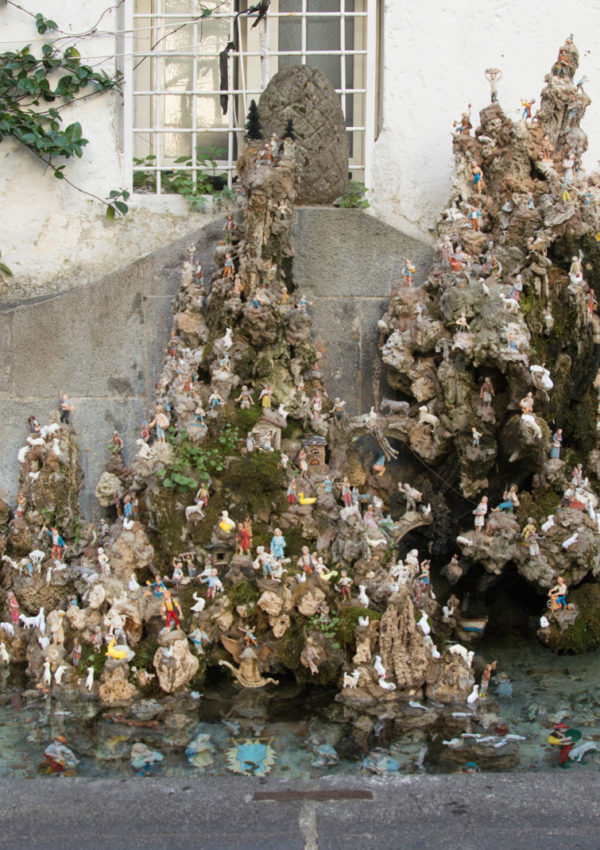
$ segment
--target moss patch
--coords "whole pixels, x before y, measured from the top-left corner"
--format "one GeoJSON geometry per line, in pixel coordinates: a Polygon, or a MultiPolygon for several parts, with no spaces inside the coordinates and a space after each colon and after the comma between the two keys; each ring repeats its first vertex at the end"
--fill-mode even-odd
{"type": "Polygon", "coordinates": [[[562,632],[553,624],[550,646],[555,652],[578,654],[596,649],[600,644],[600,584],[586,584],[569,593],[567,602],[576,604],[579,613],[575,623],[562,632]]]}

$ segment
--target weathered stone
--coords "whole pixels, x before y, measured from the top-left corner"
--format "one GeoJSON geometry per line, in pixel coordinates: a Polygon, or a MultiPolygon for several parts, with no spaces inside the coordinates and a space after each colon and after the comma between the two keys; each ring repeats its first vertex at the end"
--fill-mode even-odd
{"type": "Polygon", "coordinates": [[[296,159],[300,169],[300,177],[297,192],[297,202],[307,204],[329,204],[343,193],[346,187],[348,170],[348,146],[345,122],[339,99],[333,87],[321,72],[306,65],[284,68],[272,78],[260,99],[259,108],[265,139],[275,132],[281,136],[288,119],[292,118],[296,137],[296,159]]]}

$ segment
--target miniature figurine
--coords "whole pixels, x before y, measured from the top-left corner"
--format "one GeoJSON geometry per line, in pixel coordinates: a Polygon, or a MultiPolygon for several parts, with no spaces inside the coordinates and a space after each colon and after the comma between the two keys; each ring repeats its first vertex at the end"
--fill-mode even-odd
{"type": "Polygon", "coordinates": [[[15,595],[13,591],[8,591],[7,596],[7,601],[11,619],[13,626],[19,624],[19,620],[20,614],[19,605],[15,595]]]}
{"type": "Polygon", "coordinates": [[[490,84],[491,94],[491,103],[496,103],[498,99],[497,90],[497,83],[502,77],[502,73],[499,69],[493,68],[489,68],[485,70],[484,74],[486,78],[490,84]]]}
{"type": "Polygon", "coordinates": [[[210,395],[208,399],[208,403],[211,411],[214,411],[221,407],[225,403],[224,400],[218,392],[215,389],[210,395]]]}
{"type": "Polygon", "coordinates": [[[521,105],[523,108],[522,116],[522,120],[531,120],[532,116],[532,107],[535,102],[535,98],[529,99],[521,98],[521,105]]]}
{"type": "MultiPolygon", "coordinates": [[[[482,195],[482,190],[485,183],[481,167],[475,162],[472,164],[472,184],[478,195],[482,195]]],[[[480,210],[472,208],[472,211],[475,211],[475,218],[471,214],[468,216],[471,220],[473,230],[479,230],[479,220],[481,219],[482,215],[480,210]],[[477,226],[474,226],[476,218],[477,226]]]]}
{"type": "Polygon", "coordinates": [[[475,531],[479,532],[483,529],[485,522],[485,518],[488,511],[488,496],[483,496],[476,508],[472,512],[475,517],[474,523],[475,531]]]}
{"type": "Polygon", "coordinates": [[[220,520],[218,524],[221,530],[228,534],[232,533],[235,528],[235,522],[228,516],[228,511],[224,510],[221,514],[220,520]]]}
{"type": "Polygon", "coordinates": [[[553,612],[559,609],[567,609],[566,597],[568,592],[568,588],[564,580],[563,576],[559,575],[557,578],[557,584],[550,589],[547,594],[550,600],[551,608],[553,612]]]}
{"type": "Polygon", "coordinates": [[[467,333],[469,330],[469,324],[463,312],[454,323],[457,328],[457,333],[467,333]]]}
{"type": "Polygon", "coordinates": [[[480,209],[475,207],[471,207],[467,217],[471,223],[471,229],[476,232],[480,232],[480,224],[482,217],[482,213],[480,209]]]}
{"type": "Polygon", "coordinates": [[[236,544],[238,553],[248,556],[250,555],[252,543],[252,527],[250,518],[246,517],[245,521],[238,525],[238,534],[236,540],[236,544]]]}
{"type": "Polygon", "coordinates": [[[239,401],[241,409],[249,409],[254,403],[252,392],[246,385],[242,385],[241,389],[240,394],[235,400],[236,404],[239,401]]]}
{"type": "Polygon", "coordinates": [[[302,664],[310,670],[311,674],[316,675],[319,673],[319,669],[318,665],[320,661],[320,656],[317,649],[314,646],[312,638],[308,637],[304,648],[302,651],[300,658],[302,664]]]}
{"type": "Polygon", "coordinates": [[[170,417],[166,414],[162,405],[157,405],[154,419],[149,423],[148,428],[156,427],[156,438],[159,443],[165,443],[166,431],[170,424],[170,417]]]}
{"type": "Polygon", "coordinates": [[[490,407],[495,394],[494,388],[490,378],[489,377],[485,377],[480,390],[480,398],[484,407],[490,407]]]}
{"type": "Polygon", "coordinates": [[[238,231],[238,226],[233,218],[233,213],[227,213],[225,223],[222,229],[225,234],[226,243],[231,244],[234,234],[238,231]]]}
{"type": "Polygon", "coordinates": [[[199,286],[202,285],[203,279],[203,272],[202,265],[199,260],[196,264],[193,274],[195,284],[199,286]]]}
{"type": "Polygon", "coordinates": [[[313,576],[315,564],[313,557],[310,552],[309,547],[305,545],[302,547],[301,554],[297,561],[297,566],[305,573],[313,576]]]}
{"type": "Polygon", "coordinates": [[[116,430],[114,430],[112,440],[108,447],[109,451],[113,454],[121,454],[123,447],[123,441],[122,439],[116,430]]]}
{"type": "Polygon", "coordinates": [[[171,629],[171,622],[173,621],[178,629],[181,627],[179,618],[183,615],[178,601],[174,598],[169,590],[165,589],[163,596],[163,603],[161,607],[161,614],[166,617],[165,627],[170,631],[171,629]]]}
{"type": "Polygon", "coordinates": [[[73,647],[70,655],[71,661],[73,666],[76,666],[80,663],[82,654],[82,649],[81,644],[78,637],[73,637],[73,647]]]}
{"type": "Polygon", "coordinates": [[[480,447],[480,441],[482,433],[478,431],[476,427],[472,426],[471,430],[472,434],[472,447],[480,447]]]}
{"type": "Polygon", "coordinates": [[[519,404],[522,414],[529,414],[533,413],[534,403],[533,395],[531,391],[526,394],[527,395],[520,400],[519,404]]]}
{"type": "Polygon", "coordinates": [[[52,543],[51,554],[51,558],[56,561],[63,561],[66,550],[66,544],[56,528],[57,527],[52,526],[48,530],[44,525],[40,532],[46,532],[51,539],[52,543]]]}
{"type": "Polygon", "coordinates": [[[103,547],[98,547],[97,552],[97,558],[102,574],[106,578],[111,578],[111,573],[109,559],[105,552],[103,547]]]}
{"type": "Polygon", "coordinates": [[[532,517],[528,517],[527,523],[522,532],[522,543],[528,547],[530,557],[538,557],[540,553],[540,548],[538,543],[539,537],[534,519],[532,517]]]}
{"type": "Polygon", "coordinates": [[[228,278],[233,277],[234,271],[234,263],[232,257],[231,252],[226,252],[224,265],[223,270],[223,278],[228,278]]]}
{"type": "Polygon", "coordinates": [[[416,271],[415,267],[409,258],[405,258],[405,263],[403,268],[404,282],[405,286],[411,286],[413,282],[413,278],[416,271]]]}
{"type": "Polygon", "coordinates": [[[553,162],[553,157],[552,157],[554,149],[549,137],[546,132],[543,137],[540,152],[541,156],[541,160],[545,162],[553,162]]]}
{"type": "Polygon", "coordinates": [[[497,661],[494,661],[486,665],[482,673],[479,692],[479,697],[483,698],[487,696],[487,694],[492,673],[496,669],[497,661]]]}
{"type": "Polygon", "coordinates": [[[252,646],[256,647],[258,644],[255,634],[250,626],[241,625],[237,628],[244,633],[244,642],[246,646],[252,646]]]}
{"type": "Polygon", "coordinates": [[[288,484],[287,491],[286,496],[287,494],[287,501],[289,505],[294,505],[296,502],[296,481],[294,477],[292,477],[288,484]]]}
{"type": "Polygon", "coordinates": [[[265,384],[260,393],[259,398],[259,402],[261,402],[263,409],[270,409],[272,405],[272,394],[273,392],[271,387],[265,384]]]}
{"type": "Polygon", "coordinates": [[[290,208],[282,198],[277,207],[278,216],[281,221],[285,221],[290,212],[290,208]]]}
{"type": "Polygon", "coordinates": [[[417,511],[417,501],[419,504],[422,500],[422,492],[411,486],[408,482],[406,483],[398,482],[397,486],[398,490],[406,499],[406,511],[417,511]]]}
{"type": "Polygon", "coordinates": [[[509,488],[504,490],[503,497],[503,501],[498,506],[497,510],[510,513],[514,513],[515,508],[519,507],[520,503],[518,496],[517,488],[517,484],[511,484],[509,488]]]}
{"type": "Polygon", "coordinates": [[[279,561],[283,558],[285,554],[286,542],[280,529],[276,528],[270,544],[270,550],[274,559],[279,561]]]}
{"type": "Polygon", "coordinates": [[[172,560],[173,571],[171,579],[173,583],[174,583],[178,586],[184,578],[183,567],[182,561],[179,558],[175,557],[172,560]]]}
{"type": "Polygon", "coordinates": [[[301,295],[298,301],[297,306],[303,314],[307,315],[307,307],[312,305],[313,302],[308,300],[307,295],[301,295]]]}
{"type": "Polygon", "coordinates": [[[207,599],[212,599],[217,592],[223,592],[223,586],[218,574],[218,570],[216,568],[212,568],[209,575],[202,579],[202,583],[207,584],[207,599]]]}
{"type": "Polygon", "coordinates": [[[454,121],[452,126],[456,128],[456,134],[461,135],[469,135],[472,128],[470,117],[471,104],[469,102],[468,107],[468,112],[463,112],[460,121],[454,121]]]}
{"type": "Polygon", "coordinates": [[[550,457],[560,458],[560,451],[562,447],[562,428],[557,428],[557,429],[552,436],[552,441],[550,449],[550,457]]]}
{"type": "Polygon", "coordinates": [[[342,569],[340,573],[340,577],[336,585],[336,587],[339,591],[342,597],[342,601],[346,600],[350,600],[351,596],[352,579],[348,575],[347,570],[342,569]]]}
{"type": "Polygon", "coordinates": [[[386,466],[385,465],[385,455],[382,451],[377,457],[373,463],[371,468],[374,474],[380,477],[385,473],[386,466]]]}
{"type": "Polygon", "coordinates": [[[68,425],[70,424],[70,417],[76,408],[72,404],[67,394],[61,391],[59,398],[60,420],[61,423],[68,425]]]}

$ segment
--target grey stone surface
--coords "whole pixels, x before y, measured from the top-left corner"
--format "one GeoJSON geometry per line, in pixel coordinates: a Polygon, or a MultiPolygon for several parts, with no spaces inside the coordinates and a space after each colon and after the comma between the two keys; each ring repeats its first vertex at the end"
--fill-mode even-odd
{"type": "MultiPolygon", "coordinates": [[[[214,271],[213,250],[222,234],[222,218],[168,246],[87,286],[54,297],[0,310],[0,407],[0,486],[14,503],[17,481],[17,453],[27,435],[27,417],[33,413],[43,424],[57,404],[59,391],[66,391],[77,408],[72,419],[79,439],[81,464],[85,474],[81,505],[88,518],[98,511],[94,495],[95,486],[108,458],[107,447],[115,427],[125,440],[125,461],[130,462],[141,422],[152,414],[152,392],[159,374],[172,325],[171,301],[180,284],[180,271],[190,242],[196,243],[207,281],[214,271]]],[[[313,301],[314,338],[323,352],[323,363],[330,394],[346,398],[350,413],[366,410],[373,404],[377,346],[377,321],[384,312],[391,287],[398,280],[406,255],[417,265],[417,280],[426,274],[431,248],[381,223],[361,211],[302,206],[295,211],[292,237],[296,253],[294,268],[296,286],[313,301]]]]}
{"type": "Polygon", "coordinates": [[[371,778],[339,777],[308,781],[227,777],[101,780],[56,777],[45,779],[0,781],[3,805],[0,811],[0,847],[64,850],[131,848],[216,848],[222,850],[262,850],[270,846],[279,850],[423,850],[528,850],[534,848],[593,850],[598,847],[600,778],[588,771],[584,778],[575,771],[544,774],[497,774],[371,778]],[[368,794],[372,799],[343,799],[350,792],[368,794]],[[325,799],[334,792],[340,793],[341,799],[325,799]],[[258,800],[257,795],[268,795],[269,800],[258,800]]]}
{"type": "Polygon", "coordinates": [[[273,132],[281,138],[288,119],[292,118],[296,140],[296,158],[300,168],[297,203],[328,204],[344,193],[348,180],[348,141],[344,115],[341,108],[339,97],[327,77],[316,68],[305,65],[297,65],[282,69],[272,78],[260,98],[259,108],[264,138],[269,141],[273,132]]]}
{"type": "Polygon", "coordinates": [[[181,266],[187,255],[187,245],[195,243],[207,280],[215,269],[213,255],[216,242],[221,238],[224,218],[220,217],[201,230],[196,230],[174,243],[98,280],[95,284],[0,310],[0,405],[4,414],[0,418],[0,487],[13,501],[16,494],[17,474],[16,456],[27,435],[27,417],[33,412],[43,424],[57,404],[59,391],[66,390],[76,408],[72,421],[76,429],[80,447],[80,461],[85,474],[81,505],[87,517],[98,511],[93,491],[108,457],[106,447],[116,427],[126,441],[125,460],[130,460],[142,420],[152,414],[152,391],[159,374],[172,323],[171,302],[180,284],[181,266]]]}
{"type": "Polygon", "coordinates": [[[367,412],[374,401],[374,385],[377,381],[377,322],[385,311],[391,288],[400,281],[406,257],[410,258],[416,267],[415,283],[421,283],[426,277],[432,257],[431,246],[403,234],[360,210],[311,207],[297,207],[294,214],[292,237],[295,251],[294,280],[299,292],[307,294],[313,305],[309,310],[313,323],[313,336],[319,346],[323,345],[329,395],[346,398],[349,413],[367,412]]]}

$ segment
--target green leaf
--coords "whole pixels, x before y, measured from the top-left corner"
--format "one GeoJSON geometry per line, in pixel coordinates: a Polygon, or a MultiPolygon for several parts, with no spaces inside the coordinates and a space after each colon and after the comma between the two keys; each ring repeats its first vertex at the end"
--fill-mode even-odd
{"type": "Polygon", "coordinates": [[[115,208],[112,204],[108,204],[106,210],[106,217],[110,220],[114,220],[115,218],[116,213],[115,208]]]}
{"type": "Polygon", "coordinates": [[[126,215],[128,211],[128,205],[120,201],[116,201],[115,200],[114,205],[119,212],[123,215],[126,215]]]}
{"type": "Polygon", "coordinates": [[[9,267],[4,264],[4,263],[0,262],[0,272],[9,276],[13,276],[13,274],[9,267]]]}

